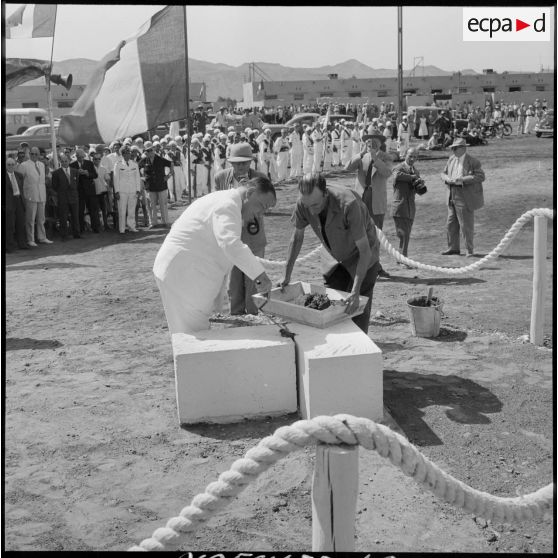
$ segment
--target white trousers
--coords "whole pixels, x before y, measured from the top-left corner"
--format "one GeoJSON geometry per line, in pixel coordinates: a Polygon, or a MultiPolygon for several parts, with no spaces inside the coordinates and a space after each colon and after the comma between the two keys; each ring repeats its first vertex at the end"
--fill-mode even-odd
{"type": "Polygon", "coordinates": [[[44,226],[45,220],[45,202],[36,202],[25,200],[25,226],[27,239],[27,243],[34,242],[35,234],[35,225],[37,228],[37,237],[40,242],[46,239],[46,234],[44,226]]]}
{"type": "Polygon", "coordinates": [[[277,180],[280,181],[286,179],[288,174],[288,169],[289,153],[288,151],[284,151],[277,154],[277,180]]]}
{"type": "Polygon", "coordinates": [[[136,230],[135,217],[135,211],[137,198],[135,193],[127,193],[121,192],[118,201],[118,212],[119,232],[124,234],[126,226],[131,230],[136,230]]]}
{"type": "Polygon", "coordinates": [[[321,164],[323,156],[323,145],[320,143],[318,148],[316,150],[315,148],[312,170],[313,173],[319,173],[321,169],[321,164]]]}
{"type": "Polygon", "coordinates": [[[290,177],[295,178],[300,176],[302,172],[302,151],[299,147],[298,149],[293,148],[290,152],[290,166],[291,164],[290,177]]]}
{"type": "Polygon", "coordinates": [[[306,174],[312,172],[312,170],[314,159],[314,154],[309,152],[309,151],[304,150],[303,165],[303,174],[306,174]]]}

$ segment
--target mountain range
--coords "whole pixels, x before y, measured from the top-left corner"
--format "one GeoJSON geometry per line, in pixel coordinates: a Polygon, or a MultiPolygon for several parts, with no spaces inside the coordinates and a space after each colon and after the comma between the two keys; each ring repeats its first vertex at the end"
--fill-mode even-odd
{"type": "MultiPolygon", "coordinates": [[[[273,81],[319,80],[328,80],[328,74],[337,74],[339,79],[355,78],[366,78],[397,77],[397,69],[373,68],[353,59],[338,64],[313,68],[301,68],[289,67],[278,64],[262,62],[255,62],[256,67],[269,79],[273,81]]],[[[220,97],[242,100],[243,94],[243,84],[249,80],[250,70],[250,63],[245,63],[237,67],[219,63],[215,63],[193,59],[189,59],[190,82],[205,82],[207,99],[214,102],[220,97]]],[[[86,84],[98,62],[93,60],[80,58],[54,62],[53,73],[73,74],[73,84],[86,84]]],[[[415,76],[437,76],[452,75],[455,71],[447,71],[431,65],[416,67],[415,76]]],[[[465,75],[475,75],[479,73],[471,69],[465,69],[460,72],[465,75]]],[[[44,84],[43,78],[29,82],[28,84],[44,84]]],[[[404,70],[404,76],[409,76],[412,70],[404,70]]],[[[254,78],[259,81],[260,77],[254,78]]]]}

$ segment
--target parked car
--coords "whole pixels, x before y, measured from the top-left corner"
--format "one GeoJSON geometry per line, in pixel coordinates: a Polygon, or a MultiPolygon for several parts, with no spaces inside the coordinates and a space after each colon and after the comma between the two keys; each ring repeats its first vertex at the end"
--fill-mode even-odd
{"type": "MultiPolygon", "coordinates": [[[[268,124],[265,126],[270,128],[272,132],[272,139],[275,140],[280,134],[282,128],[292,128],[297,124],[301,124],[301,126],[308,125],[313,125],[318,121],[323,125],[327,116],[316,113],[299,113],[284,124],[268,124]]],[[[351,115],[331,114],[329,118],[331,124],[342,120],[353,121],[354,117],[351,115]]]]}
{"type": "Polygon", "coordinates": [[[554,110],[550,108],[543,117],[540,122],[535,125],[535,133],[536,137],[554,137],[555,133],[555,123],[554,110]]]}
{"type": "MultiPolygon", "coordinates": [[[[31,126],[21,134],[6,136],[4,143],[5,146],[4,151],[16,151],[18,148],[20,143],[27,142],[30,148],[33,147],[37,147],[41,149],[50,150],[51,148],[51,132],[49,124],[40,124],[42,125],[31,126]]],[[[57,146],[60,147],[67,145],[58,135],[58,122],[54,122],[57,146]]]]}

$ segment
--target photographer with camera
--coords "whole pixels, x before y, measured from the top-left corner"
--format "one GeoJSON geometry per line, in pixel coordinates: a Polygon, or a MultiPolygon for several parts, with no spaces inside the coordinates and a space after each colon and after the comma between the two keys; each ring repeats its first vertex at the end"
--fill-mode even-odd
{"type": "Polygon", "coordinates": [[[427,190],[423,180],[414,165],[418,154],[416,148],[409,148],[406,153],[404,162],[394,168],[393,173],[394,177],[393,188],[393,200],[391,214],[394,220],[397,235],[399,239],[399,250],[402,255],[407,256],[409,243],[412,227],[416,212],[415,199],[416,194],[423,195],[427,190]]]}

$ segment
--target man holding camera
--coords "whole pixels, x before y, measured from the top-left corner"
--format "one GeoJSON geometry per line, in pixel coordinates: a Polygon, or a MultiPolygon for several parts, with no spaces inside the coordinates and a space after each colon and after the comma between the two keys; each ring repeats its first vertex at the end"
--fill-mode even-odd
{"type": "Polygon", "coordinates": [[[481,167],[481,163],[475,158],[466,153],[467,147],[465,139],[459,137],[451,144],[452,153],[441,176],[449,191],[448,206],[447,229],[448,249],[441,255],[460,255],[460,229],[464,236],[468,257],[474,257],[474,211],[483,207],[484,203],[482,183],[485,179],[485,174],[481,167]]]}
{"type": "Polygon", "coordinates": [[[407,256],[410,237],[416,210],[415,199],[416,194],[423,195],[427,190],[421,177],[414,165],[417,158],[417,149],[413,148],[408,148],[404,162],[394,168],[393,199],[391,214],[394,220],[397,235],[399,239],[399,250],[402,255],[407,256]]]}

